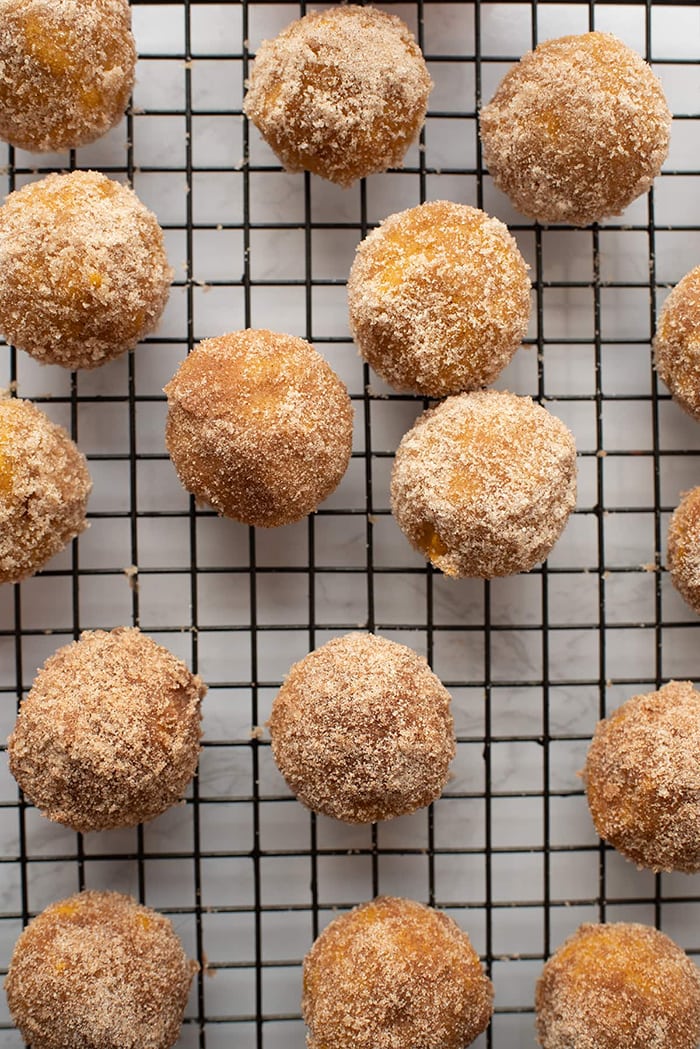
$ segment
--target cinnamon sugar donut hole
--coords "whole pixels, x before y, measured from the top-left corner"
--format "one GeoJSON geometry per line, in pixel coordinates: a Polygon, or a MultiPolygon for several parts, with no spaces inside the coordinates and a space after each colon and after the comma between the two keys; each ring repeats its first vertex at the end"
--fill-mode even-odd
{"type": "Polygon", "coordinates": [[[641,924],[620,922],[609,924],[584,924],[562,944],[545,965],[536,989],[536,1023],[539,1044],[545,1049],[696,1049],[700,1038],[700,972],[680,947],[658,930],[641,924]]]}
{"type": "Polygon", "coordinates": [[[669,523],[667,547],[667,565],[672,583],[692,610],[700,616],[700,486],[684,494],[669,523]]]}
{"type": "Polygon", "coordinates": [[[657,691],[632,697],[606,719],[599,721],[589,750],[583,775],[588,802],[597,833],[638,866],[658,871],[681,871],[692,874],[700,869],[700,695],[689,682],[671,681],[657,691]]]}
{"type": "Polygon", "coordinates": [[[27,797],[49,818],[81,832],[135,825],[154,818],[181,799],[197,767],[200,735],[200,704],[206,690],[200,678],[190,672],[183,662],[135,628],[117,628],[111,631],[84,631],[79,640],[60,649],[44,663],[21,707],[8,745],[10,770],[27,797]]]}
{"type": "Polygon", "coordinates": [[[530,308],[528,268],[506,226],[478,209],[446,201],[433,201],[390,216],[359,245],[348,283],[350,327],[363,357],[382,378],[395,387],[433,398],[490,385],[508,364],[527,331],[530,308]]]}
{"type": "Polygon", "coordinates": [[[247,329],[204,341],[184,360],[165,390],[168,398],[166,445],[183,486],[223,515],[250,525],[269,527],[290,524],[310,514],[337,487],[348,466],[352,443],[353,409],[344,384],[309,343],[293,336],[262,330],[247,329]]]}
{"type": "Polygon", "coordinates": [[[490,103],[480,111],[480,129],[485,162],[496,184],[522,214],[544,223],[569,223],[581,227],[622,212],[634,199],[647,192],[667,156],[672,119],[660,82],[640,56],[610,33],[591,32],[548,40],[526,55],[506,74],[490,103]]]}
{"type": "Polygon", "coordinates": [[[669,389],[675,401],[689,414],[700,421],[700,265],[684,276],[668,296],[662,307],[653,344],[656,368],[659,376],[669,389]]]}
{"type": "Polygon", "coordinates": [[[96,367],[129,350],[156,327],[165,306],[172,277],[164,249],[162,232],[156,219],[131,190],[95,171],[76,171],[69,174],[52,174],[9,195],[0,210],[0,330],[8,340],[40,361],[74,369],[96,367]]]}
{"type": "Polygon", "coordinates": [[[80,147],[97,139],[119,122],[126,108],[134,81],[136,50],[131,28],[131,13],[127,0],[0,0],[0,137],[17,147],[36,152],[59,151],[80,147]]]}
{"type": "Polygon", "coordinates": [[[170,1049],[178,1040],[192,977],[199,967],[187,959],[170,919],[117,892],[84,891],[51,905],[29,923],[15,945],[5,984],[11,1016],[26,1042],[39,1049],[170,1049]]]}
{"type": "Polygon", "coordinates": [[[465,1049],[488,1027],[493,1009],[493,989],[467,936],[447,914],[404,898],[378,897],[334,919],[318,937],[304,960],[302,1013],[308,1029],[307,1049],[409,1049],[465,1049]]]}
{"type": "Polygon", "coordinates": [[[527,571],[546,558],[563,530],[576,501],[576,449],[572,434],[561,421],[527,397],[491,390],[456,395],[423,414],[403,438],[396,453],[391,482],[392,511],[402,531],[416,550],[448,576],[492,578],[527,571]]]}
{"type": "Polygon", "coordinates": [[[92,484],[85,459],[64,429],[49,420],[47,416],[30,402],[12,398],[0,398],[0,583],[17,582],[39,570],[74,538],[87,528],[86,505],[92,484]]]}
{"type": "Polygon", "coordinates": [[[355,633],[333,639],[294,664],[274,701],[269,724],[273,756],[283,776],[299,801],[312,810],[350,823],[365,823],[397,817],[426,806],[439,797],[447,781],[449,765],[455,753],[454,728],[450,708],[451,697],[423,658],[407,647],[376,635],[355,633]]]}
{"type": "Polygon", "coordinates": [[[349,4],[308,14],[291,24],[273,40],[263,41],[257,52],[243,109],[289,172],[307,170],[345,187],[362,177],[399,165],[423,124],[432,83],[421,52],[410,30],[400,19],[373,8],[349,4]]]}

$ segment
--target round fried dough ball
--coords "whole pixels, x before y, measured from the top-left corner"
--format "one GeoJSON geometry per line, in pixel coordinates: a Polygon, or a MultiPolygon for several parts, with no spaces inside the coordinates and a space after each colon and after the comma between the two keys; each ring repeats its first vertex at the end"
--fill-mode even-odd
{"type": "Polygon", "coordinates": [[[136,50],[131,28],[131,16],[128,0],[0,0],[0,137],[15,146],[32,151],[60,151],[85,145],[102,136],[120,121],[127,105],[134,81],[136,50]]]}
{"type": "Polygon", "coordinates": [[[117,892],[84,891],[49,906],[27,926],[15,946],[5,985],[11,1016],[26,1042],[36,1049],[171,1049],[178,1040],[191,981],[198,966],[188,960],[169,919],[117,892]]]}
{"type": "Polygon", "coordinates": [[[530,308],[528,268],[506,226],[478,209],[445,201],[434,201],[390,216],[359,245],[348,283],[351,330],[363,357],[385,381],[398,388],[434,398],[490,384],[509,362],[527,331],[530,308]]]}
{"type": "Polygon", "coordinates": [[[609,924],[583,924],[555,953],[545,965],[536,989],[537,1034],[540,1045],[545,1049],[696,1049],[700,1036],[700,973],[683,951],[667,936],[656,929],[639,924],[621,922],[609,924]]]}
{"type": "Polygon", "coordinates": [[[162,232],[156,219],[131,190],[95,171],[76,171],[65,175],[52,174],[9,195],[0,210],[0,330],[7,339],[40,361],[73,369],[97,367],[133,347],[157,325],[168,297],[172,273],[165,254],[162,232]]]}
{"type": "Polygon", "coordinates": [[[440,795],[447,780],[449,764],[455,753],[454,730],[450,707],[451,697],[423,658],[407,647],[376,635],[356,633],[333,639],[294,665],[274,700],[269,725],[274,759],[293,792],[307,808],[348,822],[365,823],[397,817],[428,805],[440,795]]]}
{"type": "Polygon", "coordinates": [[[309,1049],[406,1049],[414,1046],[423,1049],[464,1049],[488,1026],[492,1013],[493,989],[467,936],[448,915],[405,898],[378,897],[333,920],[318,937],[304,960],[302,1012],[309,1031],[307,1042],[309,1049]]]}
{"type": "Polygon", "coordinates": [[[368,175],[400,164],[423,124],[432,83],[420,49],[408,28],[399,18],[371,8],[351,4],[311,13],[291,24],[273,40],[261,42],[253,67],[243,109],[288,171],[307,170],[344,186],[368,175]]]}
{"type": "Polygon", "coordinates": [[[135,628],[117,628],[111,631],[84,631],[79,640],[59,649],[42,667],[21,707],[8,746],[10,770],[26,795],[47,817],[81,832],[134,825],[154,818],[180,800],[197,767],[200,734],[200,702],[207,688],[178,658],[135,628]]]}
{"type": "Polygon", "coordinates": [[[484,160],[495,182],[522,214],[545,223],[565,222],[581,227],[622,212],[632,201],[648,191],[668,152],[671,116],[660,82],[640,56],[611,34],[593,32],[548,40],[524,56],[505,76],[490,103],[481,110],[480,123],[484,160]]]}
{"type": "Polygon", "coordinates": [[[28,401],[7,398],[0,400],[0,582],[17,582],[39,570],[74,538],[87,528],[86,507],[92,484],[85,459],[64,429],[49,420],[44,413],[28,401]]]}
{"type": "Polygon", "coordinates": [[[562,422],[527,397],[491,390],[456,395],[422,415],[402,440],[396,453],[391,484],[392,512],[411,545],[448,576],[492,578],[527,571],[546,558],[563,530],[576,501],[576,450],[572,434],[562,422]]]}
{"type": "Polygon", "coordinates": [[[700,265],[684,276],[671,292],[662,308],[654,341],[655,364],[660,377],[667,386],[676,402],[696,420],[700,420],[700,265]]]}
{"type": "Polygon", "coordinates": [[[165,390],[168,398],[166,445],[183,486],[223,515],[250,525],[270,527],[292,523],[310,514],[336,488],[348,467],[352,442],[352,406],[344,384],[310,344],[300,338],[263,330],[247,329],[204,341],[184,360],[165,390]]]}
{"type": "Polygon", "coordinates": [[[654,870],[696,872],[700,869],[700,695],[689,682],[671,681],[658,691],[631,698],[610,716],[598,723],[588,754],[583,776],[589,805],[597,833],[638,866],[654,870]]]}
{"type": "Polygon", "coordinates": [[[693,611],[700,615],[700,486],[684,494],[669,523],[668,540],[667,565],[672,583],[693,611]]]}

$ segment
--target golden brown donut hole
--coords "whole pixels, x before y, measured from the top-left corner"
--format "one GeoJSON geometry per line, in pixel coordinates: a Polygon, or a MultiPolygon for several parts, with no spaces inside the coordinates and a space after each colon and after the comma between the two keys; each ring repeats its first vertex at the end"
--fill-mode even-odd
{"type": "Polygon", "coordinates": [[[437,398],[490,384],[507,365],[526,334],[530,310],[530,285],[524,260],[505,225],[478,209],[446,201],[433,201],[390,216],[360,244],[350,275],[348,289],[351,329],[363,357],[383,379],[395,387],[437,398]]]}
{"type": "Polygon", "coordinates": [[[42,667],[22,705],[8,745],[10,770],[27,796],[47,817],[82,832],[134,825],[154,818],[181,799],[197,767],[200,735],[200,703],[206,687],[178,658],[136,628],[117,628],[111,631],[84,631],[79,640],[59,649],[42,667]]]}
{"type": "Polygon", "coordinates": [[[168,399],[166,442],[173,464],[184,487],[221,514],[250,525],[270,527],[292,523],[310,514],[337,487],[347,468],[352,446],[352,406],[344,384],[308,342],[292,336],[263,330],[247,329],[203,341],[185,360],[165,389],[168,399]]]}
{"type": "Polygon", "coordinates": [[[429,804],[442,793],[455,752],[453,720],[450,711],[450,695],[422,657],[406,646],[375,635],[355,633],[333,639],[294,664],[274,701],[269,724],[274,759],[296,797],[310,809],[349,822],[364,823],[401,816],[429,804]]]}
{"type": "Polygon", "coordinates": [[[654,343],[655,364],[660,378],[668,387],[675,401],[696,420],[700,420],[700,266],[697,266],[682,278],[664,302],[659,318],[654,343]]]}
{"type": "Polygon", "coordinates": [[[15,146],[37,152],[59,151],[75,148],[94,141],[119,122],[126,108],[134,80],[136,53],[131,27],[131,13],[127,0],[0,0],[0,137],[15,146]]]}
{"type": "Polygon", "coordinates": [[[392,512],[411,545],[447,576],[489,578],[527,571],[546,558],[565,526],[576,500],[576,450],[572,434],[561,421],[527,397],[491,390],[455,395],[423,414],[403,438],[396,453],[391,482],[392,512]]]}
{"type": "Polygon", "coordinates": [[[667,542],[667,565],[672,583],[693,611],[700,615],[700,486],[684,494],[669,523],[667,542]]]}
{"type": "Polygon", "coordinates": [[[480,111],[480,129],[485,163],[497,185],[522,214],[544,223],[569,223],[581,227],[622,212],[634,199],[647,192],[660,170],[668,150],[671,117],[660,82],[640,56],[610,33],[591,32],[546,41],[527,54],[505,75],[491,102],[480,111]]]}
{"type": "Polygon", "coordinates": [[[39,570],[69,542],[87,528],[86,507],[92,484],[85,459],[64,429],[49,420],[45,413],[29,402],[12,398],[0,398],[0,582],[17,582],[39,570]]]}
{"type": "Polygon", "coordinates": [[[695,872],[700,870],[700,773],[698,769],[698,754],[700,750],[700,695],[688,681],[671,681],[657,691],[632,697],[606,719],[599,722],[589,749],[584,774],[588,802],[598,834],[634,863],[654,870],[695,872]]]}
{"type": "Polygon", "coordinates": [[[545,1049],[696,1049],[700,1035],[700,973],[683,951],[667,936],[653,928],[638,924],[620,922],[605,925],[585,924],[563,943],[546,964],[536,988],[537,1029],[539,1044],[545,1049]]]}
{"type": "Polygon", "coordinates": [[[424,1049],[465,1049],[488,1026],[492,1012],[493,989],[466,934],[446,914],[413,901],[394,897],[379,897],[333,920],[321,933],[304,960],[302,1013],[309,1030],[308,1049],[404,1049],[415,1046],[424,1049]]]}
{"type": "Polygon", "coordinates": [[[307,170],[346,187],[359,178],[399,165],[423,124],[432,83],[418,45],[405,24],[398,18],[373,8],[349,4],[309,14],[291,24],[273,40],[263,41],[257,51],[243,110],[289,171],[307,170]]]}
{"type": "Polygon", "coordinates": [[[5,985],[11,1016],[26,1041],[38,1049],[64,1049],[71,1045],[83,1049],[171,1049],[179,1037],[184,1010],[196,964],[188,961],[169,919],[117,892],[85,891],[50,905],[28,925],[15,945],[5,985]]]}
{"type": "Polygon", "coordinates": [[[0,209],[0,328],[6,339],[44,363],[57,364],[67,368],[93,368],[126,352],[155,328],[167,301],[172,274],[165,254],[162,232],[156,219],[131,190],[95,171],[76,171],[66,175],[54,174],[10,194],[0,209]]]}

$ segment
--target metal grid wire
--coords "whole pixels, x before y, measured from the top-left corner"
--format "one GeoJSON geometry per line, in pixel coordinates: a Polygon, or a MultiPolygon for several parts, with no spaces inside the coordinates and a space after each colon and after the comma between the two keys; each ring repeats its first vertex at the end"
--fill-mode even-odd
{"type": "MultiPolygon", "coordinates": [[[[665,290],[700,260],[699,192],[700,17],[695,3],[430,2],[383,5],[413,25],[436,83],[425,131],[404,168],[343,192],[307,175],[287,175],[241,116],[241,99],[255,45],[305,11],[304,3],[132,3],[141,62],[134,104],[123,125],[97,144],[70,156],[44,159],[7,149],[7,190],[57,168],[93,166],[130,183],[161,218],[177,278],[164,323],[148,345],[97,372],[70,376],[7,350],[6,380],[68,426],[88,457],[96,484],[90,510],[91,529],[40,576],[0,592],[0,686],[3,736],[41,661],[83,629],[134,622],[189,661],[209,682],[201,769],[187,802],[145,828],[82,837],[49,824],[21,799],[3,764],[0,780],[0,948],[4,965],[22,925],[48,902],[84,886],[123,889],[171,915],[188,951],[201,959],[180,1046],[273,1048],[304,1044],[299,1009],[301,958],[332,913],[381,892],[404,894],[444,908],[469,932],[496,984],[496,1016],[476,1045],[504,1048],[533,1045],[532,991],[544,958],[583,920],[629,918],[659,925],[692,953],[700,953],[698,879],[638,872],[595,839],[577,776],[596,719],[625,698],[674,676],[697,676],[696,621],[668,587],[662,567],[666,520],[681,491],[697,481],[697,429],[658,387],[651,366],[649,340],[665,290]],[[343,287],[355,244],[387,213],[439,196],[475,204],[508,221],[533,269],[533,319],[528,343],[497,385],[536,395],[574,428],[579,448],[579,507],[548,563],[526,576],[490,583],[444,580],[411,552],[390,518],[387,493],[392,451],[424,404],[384,388],[357,359],[347,333],[343,287]],[[250,530],[219,519],[180,491],[162,445],[163,386],[186,351],[203,336],[250,325],[290,330],[313,341],[349,385],[358,419],[351,470],[336,494],[309,520],[278,533],[250,530]],[[522,220],[495,189],[482,167],[475,115],[507,67],[540,39],[590,28],[612,29],[653,61],[675,114],[672,154],[654,190],[620,219],[589,230],[545,229],[522,220]],[[273,765],[263,726],[276,690],[290,663],[331,636],[360,626],[424,651],[453,694],[459,749],[446,795],[429,810],[373,828],[350,828],[309,814],[291,798],[273,765]]],[[[0,1047],[22,1045],[3,1011],[0,1047]]]]}

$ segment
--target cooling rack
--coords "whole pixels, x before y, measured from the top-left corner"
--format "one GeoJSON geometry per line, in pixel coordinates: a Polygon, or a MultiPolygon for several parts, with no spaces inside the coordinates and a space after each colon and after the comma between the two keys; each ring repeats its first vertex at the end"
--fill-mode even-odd
{"type": "MultiPolygon", "coordinates": [[[[670,588],[663,568],[666,522],[682,491],[700,480],[700,429],[671,402],[650,368],[650,334],[666,290],[700,260],[700,10],[695,3],[430,2],[380,5],[402,16],[417,33],[435,82],[426,129],[403,168],[343,191],[306,175],[287,175],[241,114],[243,87],[257,44],[305,11],[303,3],[132,2],[140,59],[133,105],[125,121],[101,142],[72,154],[38,157],[7,148],[2,178],[8,191],[55,168],[94,167],[131,184],[164,225],[176,282],[161,328],[136,352],[95,372],[72,376],[5,349],[0,377],[68,426],[91,462],[90,530],[32,580],[0,590],[0,730],[6,738],[38,664],[83,629],[136,623],[189,662],[208,682],[200,773],[185,803],[144,828],[81,837],[47,822],[20,799],[4,760],[0,766],[0,962],[4,965],[27,918],[55,899],[83,887],[121,889],[170,914],[189,952],[201,960],[179,1046],[189,1049],[280,1049],[304,1045],[299,1005],[302,956],[334,913],[380,892],[407,895],[444,908],[468,931],[496,984],[496,1015],[477,1045],[508,1049],[534,1045],[532,991],[544,959],[582,920],[627,919],[657,924],[696,957],[700,952],[700,885],[697,878],[640,872],[598,843],[577,776],[596,719],[629,696],[673,677],[699,677],[697,622],[670,588]],[[574,430],[579,450],[578,508],[547,564],[527,575],[492,582],[444,580],[410,550],[389,515],[388,484],[393,449],[425,404],[390,391],[361,364],[348,337],[344,284],[356,244],[370,228],[391,212],[437,197],[478,205],[508,222],[532,268],[533,308],[529,338],[497,385],[537,397],[574,430]],[[163,448],[164,384],[197,339],[248,325],[273,327],[310,338],[347,383],[357,412],[354,453],[346,479],[316,515],[283,531],[248,530],[197,506],[180,488],[163,448]],[[670,156],[652,192],[614,220],[588,230],[535,227],[513,211],[482,168],[475,115],[509,65],[538,40],[593,28],[613,31],[650,60],[662,80],[675,118],[670,156]],[[453,694],[459,748],[445,796],[429,810],[376,827],[347,827],[305,812],[290,795],[274,767],[264,726],[276,690],[290,663],[334,635],[358,628],[373,630],[424,652],[453,694]]],[[[1,1005],[1,1049],[23,1044],[1,1005]]]]}

